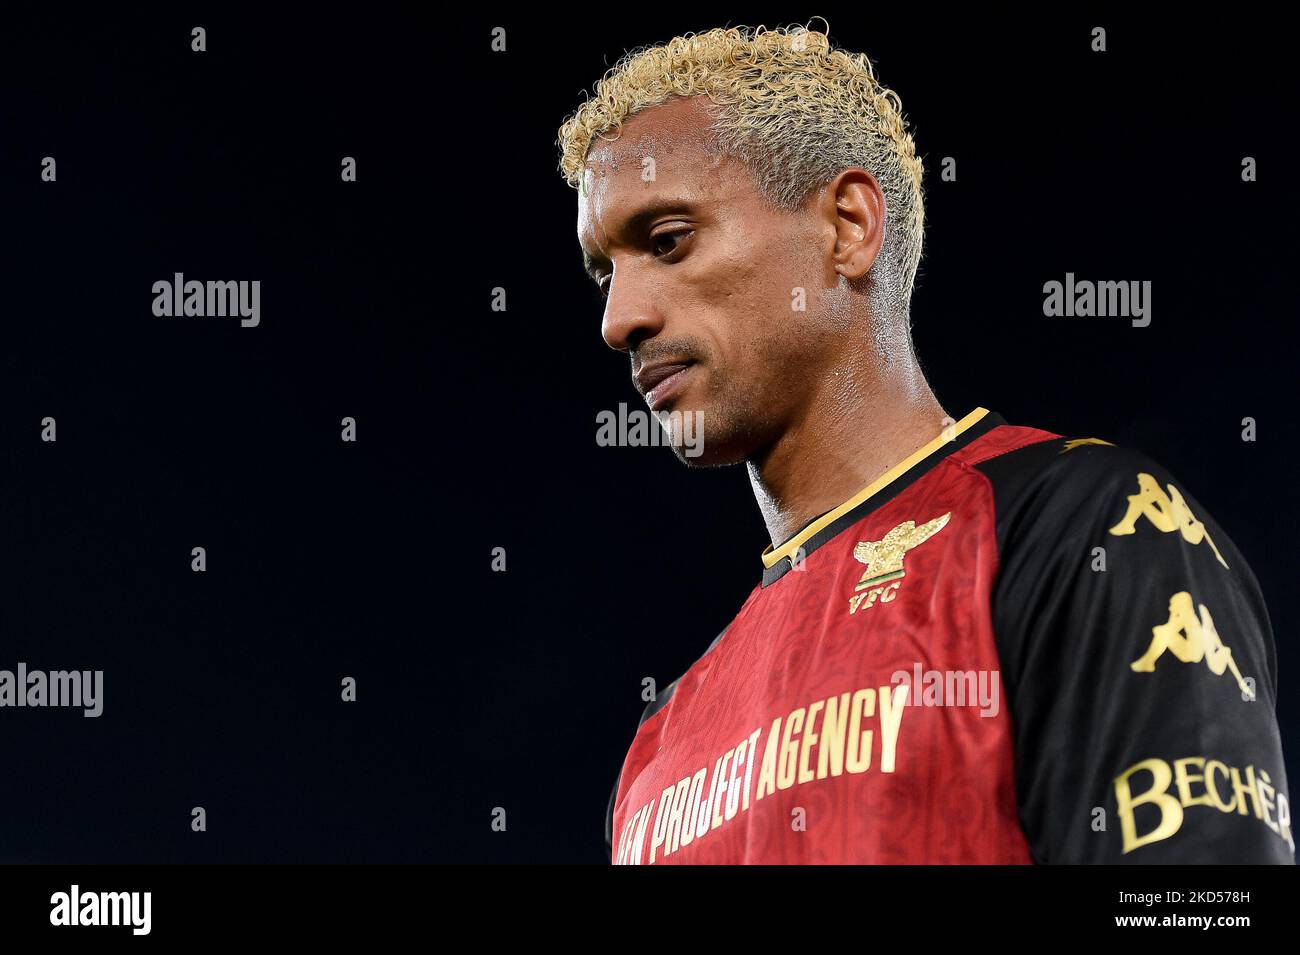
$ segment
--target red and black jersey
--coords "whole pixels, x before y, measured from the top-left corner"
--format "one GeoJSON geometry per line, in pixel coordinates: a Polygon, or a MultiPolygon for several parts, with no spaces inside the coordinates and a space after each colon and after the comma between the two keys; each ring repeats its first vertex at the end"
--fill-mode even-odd
{"type": "Polygon", "coordinates": [[[614,863],[1293,863],[1294,839],[1275,706],[1278,673],[1270,623],[1257,580],[1232,541],[1172,475],[1143,455],[1094,438],[1068,439],[978,409],[865,489],[763,556],[764,578],[705,654],[646,708],[611,798],[605,833],[614,863]]]}

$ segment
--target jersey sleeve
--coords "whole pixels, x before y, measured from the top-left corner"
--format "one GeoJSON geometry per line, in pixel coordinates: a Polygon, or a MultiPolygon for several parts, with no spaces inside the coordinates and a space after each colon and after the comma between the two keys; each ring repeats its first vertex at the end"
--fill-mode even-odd
{"type": "Polygon", "coordinates": [[[1290,805],[1276,713],[1277,664],[1268,613],[1256,577],[1225,532],[1169,472],[1142,454],[1097,442],[1059,439],[1031,446],[979,465],[993,486],[1000,556],[991,609],[1015,739],[1016,786],[1022,824],[1035,860],[1042,863],[1294,863],[1290,805]]]}

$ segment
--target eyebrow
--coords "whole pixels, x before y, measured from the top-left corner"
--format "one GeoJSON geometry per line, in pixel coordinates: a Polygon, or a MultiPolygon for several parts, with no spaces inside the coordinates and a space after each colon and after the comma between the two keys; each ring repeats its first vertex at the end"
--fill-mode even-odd
{"type": "MultiPolygon", "coordinates": [[[[683,197],[672,197],[653,200],[633,213],[615,232],[627,234],[637,234],[647,229],[653,220],[662,215],[687,212],[695,208],[692,201],[683,197]]],[[[590,255],[584,248],[582,252],[584,269],[594,281],[598,281],[597,270],[598,266],[609,263],[607,259],[590,255]]]]}

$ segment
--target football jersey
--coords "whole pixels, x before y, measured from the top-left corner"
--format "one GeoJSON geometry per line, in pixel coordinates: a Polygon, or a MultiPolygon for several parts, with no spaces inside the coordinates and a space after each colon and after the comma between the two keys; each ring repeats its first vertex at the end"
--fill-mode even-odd
{"type": "Polygon", "coordinates": [[[1015,864],[1020,863],[1294,863],[1294,840],[1276,711],[1277,668],[1271,627],[1258,582],[1231,540],[1173,475],[1143,455],[1096,438],[1068,439],[1037,428],[1014,426],[981,407],[777,548],[763,552],[763,578],[706,653],[646,707],[610,799],[605,836],[614,864],[713,863],[1015,864]]]}

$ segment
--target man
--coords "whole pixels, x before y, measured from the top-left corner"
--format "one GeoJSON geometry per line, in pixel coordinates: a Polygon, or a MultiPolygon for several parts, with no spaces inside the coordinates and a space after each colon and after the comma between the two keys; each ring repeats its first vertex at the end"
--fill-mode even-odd
{"type": "Polygon", "coordinates": [[[615,863],[854,863],[1293,862],[1294,839],[1275,709],[1277,678],[1271,629],[1258,584],[1241,553],[1179,481],[1150,459],[1094,438],[1068,439],[976,409],[955,422],[936,401],[912,350],[908,308],[923,237],[921,170],[896,94],[879,86],[865,57],[838,50],[818,31],[715,29],[624,57],[560,131],[561,169],[578,191],[578,235],[588,270],[607,297],[602,329],[606,343],[630,356],[634,381],[653,412],[664,415],[683,461],[710,466],[745,462],[770,537],[761,582],[701,658],[646,709],[611,798],[606,837],[615,863]],[[687,414],[703,420],[703,448],[686,457],[681,432],[687,414]]]}

